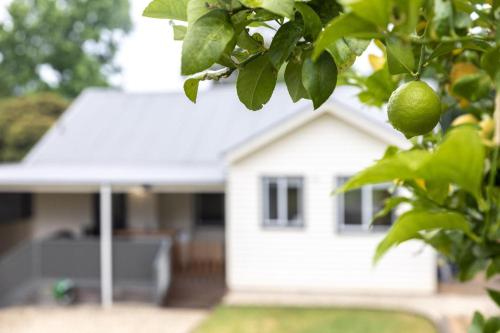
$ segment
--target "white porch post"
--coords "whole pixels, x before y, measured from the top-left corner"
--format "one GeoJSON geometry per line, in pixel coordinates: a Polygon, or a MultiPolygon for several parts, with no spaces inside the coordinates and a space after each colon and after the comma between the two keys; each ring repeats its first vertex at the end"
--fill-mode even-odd
{"type": "Polygon", "coordinates": [[[103,307],[110,307],[113,301],[112,296],[113,292],[112,279],[112,203],[112,190],[110,185],[106,185],[102,184],[100,188],[100,264],[101,286],[101,303],[103,307]]]}

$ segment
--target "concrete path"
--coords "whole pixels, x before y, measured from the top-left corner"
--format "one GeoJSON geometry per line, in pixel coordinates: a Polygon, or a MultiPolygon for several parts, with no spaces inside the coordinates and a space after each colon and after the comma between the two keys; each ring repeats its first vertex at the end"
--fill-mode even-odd
{"type": "Polygon", "coordinates": [[[426,296],[345,296],[326,294],[254,293],[232,292],[225,296],[224,303],[230,305],[283,305],[306,306],[329,306],[359,308],[370,308],[408,311],[423,315],[433,320],[442,332],[457,333],[462,333],[474,311],[478,310],[487,315],[499,314],[498,308],[487,296],[477,295],[463,295],[441,294],[426,296]]]}
{"type": "Polygon", "coordinates": [[[28,307],[8,308],[0,310],[0,333],[125,333],[135,333],[139,332],[156,333],[189,333],[208,315],[208,311],[202,310],[167,309],[139,304],[120,304],[108,309],[102,309],[96,306],[52,307],[28,307]]]}

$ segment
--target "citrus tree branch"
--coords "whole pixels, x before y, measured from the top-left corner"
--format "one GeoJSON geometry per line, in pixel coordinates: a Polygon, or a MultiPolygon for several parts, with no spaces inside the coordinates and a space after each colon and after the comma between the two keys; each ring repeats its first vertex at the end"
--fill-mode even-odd
{"type": "Polygon", "coordinates": [[[496,147],[500,146],[500,93],[497,88],[497,91],[495,101],[495,109],[494,113],[495,127],[494,142],[496,147]]]}

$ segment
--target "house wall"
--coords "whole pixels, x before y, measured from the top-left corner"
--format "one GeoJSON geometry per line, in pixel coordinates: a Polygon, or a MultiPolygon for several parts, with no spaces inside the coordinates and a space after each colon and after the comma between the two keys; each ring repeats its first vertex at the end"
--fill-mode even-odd
{"type": "Polygon", "coordinates": [[[381,157],[385,149],[386,144],[330,115],[323,115],[304,126],[230,166],[226,193],[228,221],[226,228],[227,262],[227,283],[231,290],[256,290],[326,292],[400,293],[417,294],[434,292],[436,287],[435,266],[435,253],[417,243],[405,244],[390,252],[376,267],[372,267],[372,257],[376,247],[383,235],[371,233],[338,233],[336,222],[336,200],[331,195],[335,177],[342,175],[351,175],[381,157]],[[266,228],[262,226],[262,199],[261,176],[304,176],[304,193],[305,227],[297,229],[266,228]]]}
{"type": "Polygon", "coordinates": [[[32,219],[33,229],[33,235],[36,237],[44,237],[52,235],[55,231],[68,230],[80,234],[83,228],[91,224],[92,218],[92,195],[79,193],[78,194],[58,193],[35,193],[33,196],[33,215],[32,219]]]}
{"type": "Polygon", "coordinates": [[[127,206],[128,214],[127,219],[128,227],[132,229],[143,229],[154,230],[159,227],[158,206],[158,197],[155,193],[147,192],[136,193],[132,192],[127,195],[127,206]]]}
{"type": "Polygon", "coordinates": [[[28,220],[22,220],[24,221],[19,221],[0,224],[0,256],[9,250],[22,242],[32,237],[32,223],[28,220]]]}
{"type": "Polygon", "coordinates": [[[161,228],[190,231],[192,227],[191,222],[193,218],[192,199],[192,195],[188,193],[170,193],[168,194],[158,194],[159,224],[161,228]]]}

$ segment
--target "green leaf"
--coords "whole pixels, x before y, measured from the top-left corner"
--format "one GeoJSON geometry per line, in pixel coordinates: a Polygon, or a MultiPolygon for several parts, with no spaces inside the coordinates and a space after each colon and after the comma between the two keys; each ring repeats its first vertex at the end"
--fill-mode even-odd
{"type": "Polygon", "coordinates": [[[451,52],[455,49],[456,49],[456,44],[452,42],[442,42],[435,48],[431,54],[427,59],[428,62],[434,58],[442,56],[451,52]]]}
{"type": "Polygon", "coordinates": [[[303,19],[304,24],[305,36],[311,40],[315,40],[318,35],[322,29],[322,23],[320,18],[316,12],[308,5],[304,3],[300,2],[296,2],[295,5],[296,10],[299,12],[303,19]]]}
{"type": "Polygon", "coordinates": [[[489,296],[497,305],[498,306],[500,307],[500,291],[495,290],[490,288],[488,288],[486,289],[489,296]]]}
{"type": "Polygon", "coordinates": [[[319,16],[323,25],[325,25],[331,21],[331,20],[337,16],[343,11],[343,7],[335,0],[312,0],[306,3],[313,8],[313,9],[319,16]]]}
{"type": "Polygon", "coordinates": [[[337,40],[328,47],[327,50],[333,57],[339,73],[341,73],[350,68],[356,59],[356,55],[347,44],[343,38],[337,40]]]}
{"type": "Polygon", "coordinates": [[[354,38],[343,38],[346,43],[351,50],[358,56],[359,56],[366,50],[370,43],[370,40],[366,40],[354,38]]]}
{"type": "Polygon", "coordinates": [[[490,92],[491,83],[492,83],[488,75],[484,71],[479,71],[479,72],[462,76],[455,81],[452,86],[452,92],[456,95],[463,97],[470,101],[476,101],[483,98],[488,96],[490,92]]]}
{"type": "Polygon", "coordinates": [[[209,12],[214,9],[220,8],[218,0],[188,0],[187,9],[187,19],[190,24],[194,23],[195,21],[209,12]]]}
{"type": "Polygon", "coordinates": [[[387,40],[386,46],[387,48],[387,58],[389,70],[391,74],[412,73],[415,69],[415,60],[411,45],[411,44],[393,36],[390,36],[387,40]]]}
{"type": "Polygon", "coordinates": [[[184,39],[187,31],[187,27],[186,26],[178,25],[173,25],[173,29],[174,39],[175,40],[179,41],[184,39]]]}
{"type": "MultiPolygon", "coordinates": [[[[484,53],[481,59],[481,67],[489,74],[493,81],[497,90],[500,91],[500,46],[495,46],[497,47],[491,49],[484,53]]],[[[497,36],[500,36],[500,23],[498,23],[497,36]]],[[[500,43],[498,40],[497,44],[500,43]]]]}
{"type": "Polygon", "coordinates": [[[167,19],[178,20],[183,21],[187,21],[187,4],[189,0],[152,0],[143,12],[143,16],[154,18],[167,19]]]}
{"type": "Polygon", "coordinates": [[[384,208],[375,214],[372,219],[372,223],[376,220],[387,215],[388,214],[392,212],[392,210],[401,204],[410,201],[410,199],[405,197],[389,197],[384,203],[384,208]]]}
{"type": "Polygon", "coordinates": [[[425,186],[426,191],[429,197],[430,198],[436,202],[442,205],[448,196],[449,190],[449,185],[446,181],[431,179],[433,180],[430,180],[426,181],[425,186]]]}
{"type": "Polygon", "coordinates": [[[289,93],[291,97],[293,102],[297,102],[299,100],[303,98],[308,98],[308,94],[303,84],[302,79],[302,73],[303,61],[302,57],[293,57],[287,65],[284,76],[285,82],[289,93]]]}
{"type": "Polygon", "coordinates": [[[469,327],[467,333],[483,333],[483,330],[485,322],[484,316],[480,313],[476,311],[474,314],[471,325],[469,327]]]}
{"type": "Polygon", "coordinates": [[[273,13],[289,18],[293,18],[294,0],[240,0],[241,4],[247,7],[252,8],[262,8],[267,10],[273,13]]]}
{"type": "Polygon", "coordinates": [[[288,58],[295,47],[299,39],[301,38],[303,30],[302,24],[297,21],[289,21],[281,26],[275,35],[270,46],[269,51],[269,58],[274,67],[278,70],[280,69],[282,65],[288,58]]]}
{"type": "Polygon", "coordinates": [[[404,180],[421,178],[431,182],[435,182],[441,187],[444,182],[455,184],[474,195],[481,204],[481,184],[483,177],[485,150],[477,130],[471,126],[460,126],[448,132],[443,141],[433,153],[423,150],[404,151],[380,160],[351,178],[340,188],[335,192],[345,192],[368,184],[383,183],[397,179],[404,180]]]}
{"type": "Polygon", "coordinates": [[[250,36],[248,30],[244,28],[238,36],[237,43],[238,47],[239,46],[243,49],[247,50],[252,53],[254,53],[265,50],[262,41],[259,41],[252,36],[250,36]]]}
{"type": "Polygon", "coordinates": [[[365,88],[358,96],[361,101],[366,104],[380,107],[387,102],[391,95],[393,91],[397,88],[397,84],[394,80],[389,72],[387,64],[381,69],[372,73],[372,74],[364,79],[364,84],[365,88]]]}
{"type": "Polygon", "coordinates": [[[210,68],[221,56],[224,52],[226,47],[231,41],[234,34],[234,30],[229,20],[227,12],[223,10],[213,10],[200,18],[189,27],[185,37],[182,50],[181,69],[182,75],[189,75],[197,73],[210,68]]]}
{"type": "Polygon", "coordinates": [[[422,150],[415,150],[411,151],[404,151],[380,160],[373,165],[365,169],[349,179],[349,180],[336,190],[336,193],[340,193],[364,186],[364,185],[388,182],[398,179],[405,180],[418,178],[419,169],[432,157],[430,152],[422,150]]]}
{"type": "Polygon", "coordinates": [[[376,35],[377,27],[372,23],[357,16],[352,13],[348,13],[337,17],[331,21],[319,35],[314,48],[313,57],[315,59],[326,49],[337,40],[343,37],[371,37],[376,35]]]}
{"type": "Polygon", "coordinates": [[[476,198],[480,198],[481,194],[480,190],[483,177],[483,173],[485,154],[485,150],[478,132],[473,126],[460,126],[448,132],[444,139],[435,152],[432,157],[420,172],[422,178],[447,182],[456,184],[476,196],[476,198]]]}
{"type": "Polygon", "coordinates": [[[261,109],[265,103],[267,103],[271,97],[276,85],[278,71],[274,67],[271,63],[267,54],[265,54],[257,57],[248,63],[240,70],[237,81],[237,92],[240,100],[248,109],[256,111],[261,109]]]}
{"type": "Polygon", "coordinates": [[[331,95],[336,87],[337,79],[337,67],[331,55],[327,53],[324,53],[315,61],[309,57],[304,60],[302,71],[302,81],[305,88],[313,102],[314,109],[319,108],[331,95]]]}
{"type": "Polygon", "coordinates": [[[409,34],[414,33],[419,19],[419,14],[420,8],[422,4],[422,0],[407,0],[403,1],[396,1],[394,3],[397,7],[401,22],[394,28],[398,31],[409,34]]]}
{"type": "Polygon", "coordinates": [[[500,330],[500,317],[496,316],[497,317],[492,317],[487,320],[485,324],[483,333],[498,333],[500,330]]]}
{"type": "Polygon", "coordinates": [[[356,15],[362,18],[375,24],[380,27],[385,28],[389,22],[392,0],[341,0],[340,2],[346,7],[350,8],[356,15]]]}
{"type": "Polygon", "coordinates": [[[195,78],[188,78],[184,83],[184,91],[186,96],[194,103],[196,103],[198,91],[199,84],[200,80],[195,78]]]}
{"type": "Polygon", "coordinates": [[[375,263],[391,248],[411,239],[421,239],[420,232],[425,231],[444,229],[449,230],[459,230],[465,233],[470,233],[470,227],[468,222],[464,216],[458,213],[444,210],[419,210],[415,209],[401,215],[391,228],[386,236],[378,245],[374,258],[375,263]]]}

